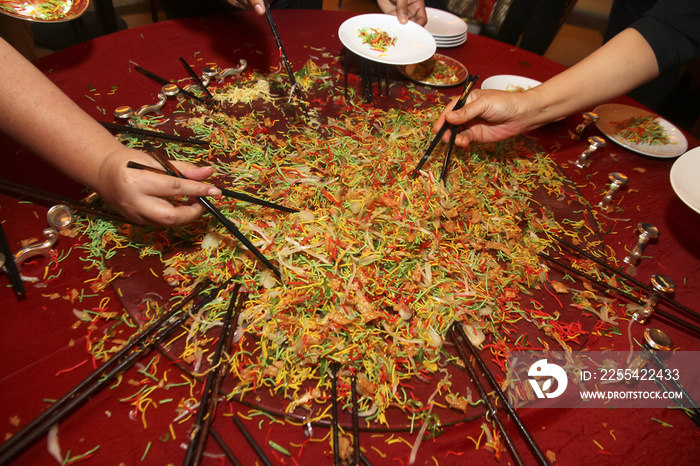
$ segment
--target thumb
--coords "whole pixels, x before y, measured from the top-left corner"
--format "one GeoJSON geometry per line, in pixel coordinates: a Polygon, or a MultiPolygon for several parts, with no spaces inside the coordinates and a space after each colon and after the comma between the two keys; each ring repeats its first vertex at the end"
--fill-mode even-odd
{"type": "Polygon", "coordinates": [[[468,102],[463,107],[457,110],[453,110],[445,114],[445,118],[448,123],[455,125],[462,125],[480,116],[485,112],[486,108],[485,102],[479,99],[480,91],[474,91],[469,95],[468,102]]]}

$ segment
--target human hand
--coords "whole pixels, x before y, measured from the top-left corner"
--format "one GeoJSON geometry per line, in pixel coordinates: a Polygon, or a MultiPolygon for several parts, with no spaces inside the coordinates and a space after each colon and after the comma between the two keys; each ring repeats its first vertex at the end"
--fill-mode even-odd
{"type": "Polygon", "coordinates": [[[406,24],[410,19],[423,27],[427,22],[427,17],[424,0],[377,0],[378,5],[383,12],[387,14],[395,14],[401,24],[406,24]]]}
{"type": "MultiPolygon", "coordinates": [[[[441,127],[444,121],[455,125],[459,132],[456,136],[455,142],[457,146],[466,147],[472,142],[496,142],[538,126],[530,116],[530,103],[533,97],[527,92],[512,92],[492,90],[473,90],[470,94],[464,107],[456,111],[452,110],[457,100],[455,99],[443,110],[434,127],[434,133],[441,127]]],[[[449,139],[449,131],[442,137],[446,143],[449,139]]]]}
{"type": "Polygon", "coordinates": [[[242,9],[253,9],[260,15],[265,14],[265,4],[264,0],[227,0],[227,3],[235,7],[242,9]]]}
{"type": "Polygon", "coordinates": [[[216,196],[221,194],[219,188],[200,182],[214,173],[214,167],[199,167],[183,162],[172,162],[187,179],[183,179],[142,170],[128,168],[126,164],[130,161],[162,169],[150,156],[143,152],[125,147],[121,147],[112,152],[104,158],[99,171],[96,189],[103,199],[119,210],[127,218],[138,223],[163,226],[183,225],[192,222],[202,214],[204,208],[192,198],[199,196],[216,196]],[[174,205],[166,199],[185,195],[190,198],[190,203],[174,205]]]}

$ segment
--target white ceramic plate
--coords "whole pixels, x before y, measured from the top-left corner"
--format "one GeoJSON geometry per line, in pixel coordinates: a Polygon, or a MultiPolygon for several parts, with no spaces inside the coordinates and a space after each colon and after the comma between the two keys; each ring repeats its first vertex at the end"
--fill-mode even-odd
{"type": "Polygon", "coordinates": [[[366,14],[353,17],[345,21],[340,27],[338,33],[340,39],[344,46],[358,55],[377,62],[396,65],[405,65],[419,63],[428,59],[436,52],[436,43],[434,38],[426,29],[411,21],[404,25],[400,24],[396,16],[385,14],[366,14]],[[373,28],[383,31],[392,37],[396,38],[396,43],[385,52],[373,51],[368,44],[363,44],[358,31],[364,27],[373,28]]]}
{"type": "Polygon", "coordinates": [[[700,174],[700,147],[696,147],[682,155],[674,162],[670,172],[670,180],[673,188],[677,195],[684,203],[700,214],[700,182],[697,181],[700,174]]]}
{"type": "Polygon", "coordinates": [[[453,14],[443,10],[426,7],[427,21],[425,29],[437,38],[442,37],[446,37],[448,38],[461,35],[466,34],[468,27],[466,22],[459,17],[453,14]]]}
{"type": "Polygon", "coordinates": [[[436,38],[435,40],[438,47],[441,46],[451,46],[460,45],[466,42],[467,38],[467,37],[466,33],[464,36],[458,37],[454,39],[448,39],[450,40],[436,38]]]}
{"type": "Polygon", "coordinates": [[[437,53],[432,57],[423,63],[401,66],[396,67],[399,72],[408,78],[422,84],[438,87],[443,87],[454,86],[465,82],[468,75],[466,67],[460,62],[450,57],[437,53]],[[443,75],[436,75],[435,70],[436,64],[444,65],[449,70],[443,75]]]}
{"type": "Polygon", "coordinates": [[[669,137],[670,143],[654,145],[648,144],[639,144],[633,143],[619,136],[617,127],[615,123],[625,120],[632,117],[642,117],[656,114],[646,110],[632,106],[617,104],[606,104],[598,106],[594,109],[594,113],[598,114],[598,119],[595,124],[603,134],[611,140],[619,145],[637,153],[658,158],[671,158],[676,157],[687,151],[687,140],[680,130],[671,123],[660,117],[658,119],[659,124],[663,127],[666,134],[669,137]]]}
{"type": "Polygon", "coordinates": [[[516,92],[522,90],[527,90],[541,84],[541,82],[530,78],[514,75],[495,75],[497,76],[492,76],[484,80],[481,85],[481,89],[491,89],[516,92]]]}
{"type": "Polygon", "coordinates": [[[460,46],[466,42],[466,39],[460,41],[452,43],[436,43],[437,47],[440,48],[452,48],[460,46]]]}
{"type": "Polygon", "coordinates": [[[68,21],[75,19],[82,15],[89,6],[90,0],[57,0],[35,1],[0,0],[0,13],[19,19],[35,22],[41,22],[54,23],[68,21]]]}

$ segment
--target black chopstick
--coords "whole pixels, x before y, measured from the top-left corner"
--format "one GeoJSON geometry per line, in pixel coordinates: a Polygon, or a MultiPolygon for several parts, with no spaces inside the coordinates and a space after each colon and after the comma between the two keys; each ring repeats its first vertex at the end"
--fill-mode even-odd
{"type": "Polygon", "coordinates": [[[334,459],[334,466],[340,466],[339,437],[338,407],[337,396],[337,374],[339,366],[338,362],[332,362],[330,365],[331,374],[332,378],[331,382],[332,412],[332,435],[334,459]]]}
{"type": "Polygon", "coordinates": [[[231,293],[230,303],[223,320],[223,324],[211,363],[213,368],[208,373],[199,407],[194,423],[183,465],[190,466],[197,466],[201,464],[214,416],[224,372],[221,366],[223,353],[231,343],[234,332],[233,327],[237,321],[237,317],[245,300],[239,295],[240,283],[237,283],[231,293]]]}
{"type": "MultiPolygon", "coordinates": [[[[235,191],[229,189],[214,185],[216,187],[221,191],[222,195],[247,202],[275,209],[281,211],[291,213],[299,212],[298,210],[248,195],[244,193],[235,191]]],[[[129,161],[126,167],[148,171],[155,173],[171,176],[175,176],[164,170],[144,165],[133,161],[129,161]]]]}
{"type": "MultiPolygon", "coordinates": [[[[201,204],[239,241],[272,271],[282,281],[281,272],[242,234],[234,224],[230,221],[205,197],[200,196],[195,199],[201,204]]],[[[164,156],[149,144],[143,144],[149,150],[149,154],[166,169],[169,174],[184,179],[184,175],[164,156]]]]}
{"type": "Polygon", "coordinates": [[[170,84],[175,84],[177,87],[180,93],[190,98],[198,101],[210,107],[215,107],[214,104],[193,94],[193,93],[186,90],[180,86],[164,78],[159,76],[154,73],[143,68],[135,64],[135,69],[151,79],[163,85],[170,84]]]}
{"type": "MultiPolygon", "coordinates": [[[[449,129],[454,129],[452,124],[449,123],[445,120],[431,142],[428,148],[411,174],[411,178],[416,178],[425,163],[426,163],[432,152],[440,141],[445,132],[449,129]]],[[[452,110],[453,111],[461,109],[465,104],[467,99],[475,84],[478,80],[479,76],[470,74],[467,79],[465,84],[465,88],[462,94],[461,94],[452,110]]],[[[453,141],[451,145],[455,145],[453,141]]],[[[449,149],[451,153],[451,148],[449,148],[449,149]]]]}
{"type": "Polygon", "coordinates": [[[0,191],[8,192],[45,202],[51,205],[62,204],[68,206],[73,210],[105,219],[122,223],[128,223],[132,224],[133,222],[118,214],[93,207],[89,204],[51,193],[10,181],[4,179],[0,179],[0,191]]]}
{"type": "Polygon", "coordinates": [[[360,454],[361,454],[360,448],[359,429],[359,408],[357,386],[357,379],[356,375],[353,375],[351,381],[352,410],[352,425],[354,441],[353,447],[354,459],[354,464],[358,466],[361,462],[360,454]]]}
{"type": "MultiPolygon", "coordinates": [[[[544,259],[587,280],[605,290],[611,291],[628,300],[642,306],[646,304],[644,301],[622,290],[596,278],[589,274],[573,267],[543,252],[537,254],[544,259]]],[[[656,308],[654,313],[677,324],[682,327],[695,333],[700,335],[700,328],[661,309],[656,308]]]]}
{"type": "MultiPolygon", "coordinates": [[[[522,421],[513,407],[512,407],[500,386],[474,346],[469,339],[461,324],[455,323],[451,330],[452,332],[456,328],[457,332],[475,360],[477,364],[489,383],[492,387],[503,404],[519,432],[540,464],[544,466],[549,466],[550,462],[541,450],[529,431],[522,421]]],[[[467,358],[463,360],[467,366],[473,368],[467,358]]],[[[455,345],[459,346],[458,350],[462,347],[458,345],[456,340],[455,345]]],[[[495,409],[491,412],[496,415],[495,409]]],[[[502,432],[505,437],[505,432],[502,432]]]]}
{"type": "Polygon", "coordinates": [[[271,13],[270,6],[267,0],[264,0],[265,14],[280,53],[283,64],[288,74],[293,86],[293,89],[303,108],[306,112],[306,107],[300,87],[298,85],[285,51],[278,31],[274,20],[271,13]]]}
{"type": "MultiPolygon", "coordinates": [[[[649,285],[645,284],[634,277],[620,270],[615,268],[605,261],[596,257],[577,246],[557,236],[553,236],[554,239],[568,248],[576,252],[595,263],[603,267],[607,270],[629,281],[648,292],[652,292],[652,289],[649,285]]],[[[700,319],[700,313],[677,301],[666,295],[660,295],[659,298],[664,301],[693,316],[700,319]]]]}
{"type": "Polygon", "coordinates": [[[460,343],[460,339],[455,334],[454,328],[459,328],[460,324],[456,322],[448,332],[453,341],[456,348],[471,378],[475,384],[481,398],[486,404],[487,410],[503,436],[505,443],[511,454],[516,464],[520,466],[524,466],[524,462],[508,433],[504,427],[490,398],[477,373],[463,347],[460,343]]]}
{"type": "Polygon", "coordinates": [[[98,121],[102,126],[111,131],[129,133],[160,139],[208,147],[210,143],[201,139],[189,138],[171,134],[147,130],[135,127],[108,122],[98,121]]]}
{"type": "Polygon", "coordinates": [[[211,102],[214,103],[214,98],[213,96],[196,73],[189,65],[183,57],[180,57],[179,60],[187,72],[203,90],[207,95],[211,102]]]}
{"type": "MultiPolygon", "coordinates": [[[[25,426],[18,432],[0,445],[0,464],[7,464],[46,433],[53,425],[61,422],[110,382],[116,376],[133,365],[137,360],[153,347],[157,345],[182,324],[190,316],[186,312],[172,320],[184,307],[197,297],[210,284],[204,282],[197,285],[191,293],[133,339],[118,352],[62,397],[25,426]]],[[[227,282],[215,289],[194,305],[193,313],[216,298],[221,290],[228,286],[227,282]]]]}
{"type": "Polygon", "coordinates": [[[226,457],[234,466],[242,466],[242,463],[236,458],[234,454],[228,446],[224,441],[218,432],[211,426],[209,433],[215,441],[226,457]]]}
{"type": "Polygon", "coordinates": [[[22,297],[25,293],[25,289],[16,263],[14,257],[14,255],[10,247],[3,228],[2,229],[2,224],[0,221],[0,251],[4,256],[4,266],[8,274],[13,289],[16,295],[22,297]]]}
{"type": "Polygon", "coordinates": [[[456,132],[454,128],[450,135],[449,141],[447,147],[442,169],[441,172],[440,178],[443,182],[445,180],[449,167],[451,156],[455,142],[456,136],[456,132]]]}
{"type": "Polygon", "coordinates": [[[272,466],[271,462],[264,452],[257,443],[254,438],[247,429],[239,418],[234,415],[233,420],[236,426],[259,458],[264,466],[272,466]]]}

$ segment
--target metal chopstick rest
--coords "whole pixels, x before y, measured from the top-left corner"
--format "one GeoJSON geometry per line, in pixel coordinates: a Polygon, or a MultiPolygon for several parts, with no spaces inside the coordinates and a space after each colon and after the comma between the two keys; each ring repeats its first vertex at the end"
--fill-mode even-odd
{"type": "MultiPolygon", "coordinates": [[[[642,306],[646,305],[644,301],[618,288],[611,286],[607,282],[597,279],[591,275],[565,263],[543,252],[539,252],[538,255],[549,262],[573,273],[604,289],[614,292],[620,296],[630,301],[642,306]]],[[[700,327],[688,322],[660,309],[656,309],[654,313],[666,319],[673,322],[699,335],[700,335],[700,327]]],[[[662,294],[659,299],[669,299],[662,294]]]]}
{"type": "Polygon", "coordinates": [[[62,204],[68,206],[73,210],[105,219],[123,223],[134,223],[115,212],[109,212],[95,207],[87,203],[71,199],[17,183],[4,179],[0,179],[0,191],[8,192],[33,199],[45,202],[51,205],[62,204]]]}
{"type": "MultiPolygon", "coordinates": [[[[135,69],[146,76],[159,83],[163,85],[168,84],[175,84],[170,81],[164,78],[159,76],[154,73],[143,68],[138,65],[135,65],[135,69]]],[[[201,98],[177,85],[176,85],[180,93],[190,98],[198,101],[212,108],[214,107],[214,104],[206,100],[201,98]]]]}
{"type": "MultiPolygon", "coordinates": [[[[552,236],[556,241],[579,254],[589,260],[599,265],[614,274],[626,280],[631,282],[638,287],[648,292],[652,292],[653,288],[621,270],[615,268],[606,261],[598,258],[587,252],[581,248],[557,236],[552,236]]],[[[659,299],[700,320],[700,313],[679,302],[664,294],[661,294],[659,299]]]]}
{"type": "MultiPolygon", "coordinates": [[[[664,373],[668,370],[667,366],[656,353],[656,351],[670,351],[672,348],[672,340],[666,333],[659,329],[655,328],[646,328],[644,331],[644,340],[642,353],[628,365],[630,370],[640,370],[648,363],[651,358],[664,373]]],[[[671,377],[668,381],[674,389],[682,393],[682,398],[672,397],[676,405],[685,409],[685,413],[700,427],[700,407],[677,379],[671,377]],[[688,406],[683,402],[688,402],[688,406]]],[[[654,377],[653,382],[666,393],[672,390],[666,385],[664,379],[654,377]]]]}
{"type": "Polygon", "coordinates": [[[194,71],[189,65],[184,58],[180,57],[179,60],[187,72],[203,90],[207,95],[210,101],[214,104],[214,97],[208,89],[204,84],[199,76],[194,71]]]}

